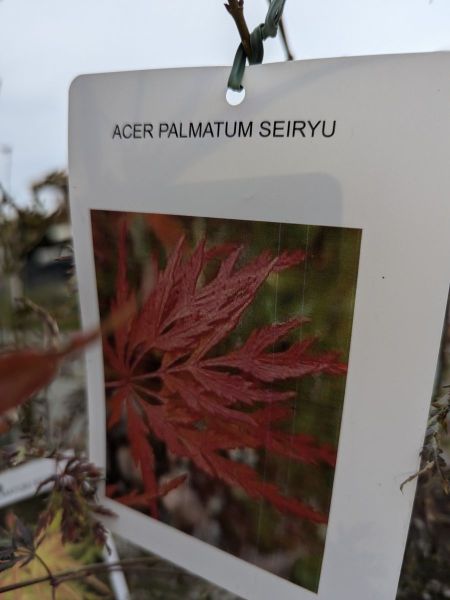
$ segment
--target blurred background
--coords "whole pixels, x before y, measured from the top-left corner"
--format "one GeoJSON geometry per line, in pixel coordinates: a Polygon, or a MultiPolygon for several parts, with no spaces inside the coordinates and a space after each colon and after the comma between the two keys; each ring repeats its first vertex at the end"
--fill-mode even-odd
{"type": "MultiPolygon", "coordinates": [[[[238,42],[235,25],[224,9],[222,0],[169,0],[63,0],[0,0],[0,180],[19,202],[28,202],[30,184],[50,170],[64,168],[67,161],[67,103],[69,83],[81,73],[170,67],[231,64],[238,42]]],[[[285,21],[288,41],[295,59],[301,59],[368,54],[439,51],[450,49],[450,3],[446,0],[286,0],[285,21]]],[[[249,27],[253,28],[264,19],[268,0],[246,0],[245,7],[249,27]]],[[[265,43],[266,62],[285,60],[284,50],[279,38],[265,43]]]]}
{"type": "MultiPolygon", "coordinates": [[[[70,225],[67,206],[67,107],[69,83],[80,73],[202,65],[230,65],[239,40],[234,25],[220,0],[173,1],[137,0],[0,0],[0,183],[2,187],[0,213],[0,345],[41,343],[43,322],[33,309],[15,301],[24,294],[54,317],[64,335],[78,327],[76,280],[72,267],[70,225]]],[[[295,59],[407,52],[426,52],[450,50],[450,5],[448,0],[301,0],[286,1],[285,24],[288,43],[295,59]]],[[[423,476],[419,483],[398,595],[399,600],[442,600],[450,598],[450,506],[439,479],[423,476]]],[[[17,443],[30,449],[61,444],[69,436],[74,447],[82,452],[86,442],[84,374],[80,360],[64,367],[59,378],[29,408],[12,416],[6,433],[0,433],[2,451],[17,443]]],[[[233,597],[160,560],[153,573],[128,576],[131,598],[228,598],[233,597]]],[[[450,321],[447,313],[434,399],[442,398],[443,385],[450,383],[450,321]]],[[[246,16],[251,29],[264,19],[267,0],[246,0],[246,16]]],[[[279,38],[266,43],[266,62],[285,60],[286,50],[279,38]]],[[[34,499],[16,508],[32,525],[38,512],[39,504],[34,499]]],[[[141,552],[117,538],[120,556],[132,556],[141,552]]],[[[90,550],[84,554],[79,548],[71,554],[78,560],[92,560],[90,550]]],[[[109,596],[101,586],[91,591],[96,597],[109,596]]],[[[1,453],[0,468],[6,468],[8,462],[1,453]]],[[[8,518],[5,509],[0,516],[3,525],[8,518]]]]}

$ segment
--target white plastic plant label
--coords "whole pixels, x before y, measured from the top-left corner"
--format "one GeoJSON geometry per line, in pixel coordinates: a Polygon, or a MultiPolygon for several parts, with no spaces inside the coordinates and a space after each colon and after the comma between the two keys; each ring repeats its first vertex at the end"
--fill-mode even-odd
{"type": "Polygon", "coordinates": [[[30,498],[34,496],[38,489],[41,493],[48,491],[48,486],[41,486],[41,484],[55,474],[57,466],[53,459],[36,459],[2,473],[0,487],[0,509],[30,498]]]}
{"type": "Polygon", "coordinates": [[[450,277],[450,175],[449,58],[448,54],[337,59],[255,67],[246,72],[246,100],[231,107],[224,98],[228,69],[213,68],[149,71],[82,76],[73,83],[70,94],[70,194],[83,324],[89,328],[123,307],[132,308],[128,320],[87,354],[90,443],[90,459],[106,471],[105,502],[117,515],[107,526],[134,542],[246,599],[394,600],[414,497],[413,483],[400,492],[400,483],[417,469],[431,395],[450,277]]]}

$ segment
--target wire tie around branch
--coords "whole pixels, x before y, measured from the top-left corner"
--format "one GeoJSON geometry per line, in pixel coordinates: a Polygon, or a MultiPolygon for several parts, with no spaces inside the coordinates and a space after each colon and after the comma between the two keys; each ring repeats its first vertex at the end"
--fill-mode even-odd
{"type": "Polygon", "coordinates": [[[236,53],[228,82],[228,88],[240,92],[243,88],[242,84],[247,59],[250,65],[263,63],[264,54],[264,41],[269,37],[275,38],[277,34],[284,7],[286,0],[271,0],[266,17],[265,22],[257,26],[250,35],[250,40],[251,52],[248,56],[241,41],[236,53]]]}

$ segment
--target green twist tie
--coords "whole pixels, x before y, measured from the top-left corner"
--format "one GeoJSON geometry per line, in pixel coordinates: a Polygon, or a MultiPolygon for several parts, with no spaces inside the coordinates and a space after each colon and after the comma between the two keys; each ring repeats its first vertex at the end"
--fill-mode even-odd
{"type": "Polygon", "coordinates": [[[263,42],[269,37],[276,37],[286,0],[271,0],[268,10],[265,22],[256,27],[250,35],[251,57],[247,57],[242,43],[240,43],[235,56],[228,83],[228,88],[240,92],[243,88],[242,84],[247,58],[250,65],[263,63],[264,54],[264,46],[263,42]]]}

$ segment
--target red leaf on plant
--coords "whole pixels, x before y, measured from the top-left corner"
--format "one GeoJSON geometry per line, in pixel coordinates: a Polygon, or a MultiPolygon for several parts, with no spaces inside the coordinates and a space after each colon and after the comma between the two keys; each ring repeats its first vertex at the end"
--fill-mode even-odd
{"type": "Polygon", "coordinates": [[[145,509],[158,498],[162,497],[168,494],[169,492],[178,487],[186,481],[188,475],[184,474],[172,479],[158,487],[157,491],[154,495],[148,492],[140,493],[134,490],[128,494],[118,497],[117,500],[123,504],[137,508],[145,509]]]}
{"type": "Polygon", "coordinates": [[[162,244],[167,251],[171,251],[177,244],[179,239],[183,236],[184,232],[183,224],[179,218],[174,216],[161,214],[146,214],[146,219],[152,230],[155,234],[157,238],[162,244]]]}
{"type": "Polygon", "coordinates": [[[253,333],[241,348],[224,356],[203,361],[203,365],[210,367],[223,367],[234,368],[249,374],[264,382],[272,382],[278,380],[304,376],[317,373],[339,374],[346,373],[346,365],[340,362],[336,354],[332,353],[316,356],[310,354],[309,350],[315,340],[310,339],[292,344],[288,350],[280,352],[265,352],[268,346],[272,346],[282,337],[301,323],[297,319],[280,325],[271,325],[253,333]]]}
{"type": "Polygon", "coordinates": [[[144,487],[146,491],[151,497],[150,507],[153,515],[156,516],[157,512],[157,508],[154,500],[157,496],[157,484],[155,474],[155,460],[152,448],[148,441],[149,430],[142,418],[142,415],[138,413],[138,407],[132,399],[127,399],[127,416],[128,420],[127,427],[128,437],[130,441],[130,445],[131,453],[135,463],[140,469],[142,475],[144,487]]]}
{"type": "MultiPolygon", "coordinates": [[[[299,265],[307,255],[302,251],[286,252],[274,257],[267,251],[242,264],[243,247],[230,244],[209,248],[203,239],[187,257],[185,238],[180,237],[163,270],[158,272],[155,284],[141,308],[111,340],[104,340],[104,355],[107,377],[106,389],[110,390],[108,427],[113,427],[126,417],[129,442],[134,461],[141,471],[144,489],[142,493],[134,491],[118,500],[140,506],[146,501],[154,515],[158,490],[151,436],[161,441],[173,455],[188,459],[211,477],[241,488],[252,498],[265,500],[281,511],[318,523],[326,523],[326,516],[298,499],[285,496],[274,483],[263,481],[256,469],[231,459],[230,451],[243,448],[262,450],[305,463],[335,465],[335,449],[309,436],[286,432],[282,424],[293,418],[291,403],[296,392],[277,388],[278,383],[320,373],[338,375],[346,373],[346,367],[335,353],[311,353],[314,340],[288,341],[307,319],[296,319],[255,330],[239,348],[224,353],[223,344],[238,324],[269,275],[299,265]],[[218,268],[211,263],[219,258],[221,262],[218,268]]],[[[127,278],[126,226],[124,221],[120,229],[116,295],[111,306],[117,310],[133,296],[127,278]]]]}
{"type": "Polygon", "coordinates": [[[211,468],[210,474],[221,479],[230,485],[241,487],[251,498],[258,499],[265,499],[282,512],[293,514],[299,518],[306,519],[315,523],[327,523],[327,517],[313,508],[294,498],[289,498],[283,495],[275,484],[267,482],[261,480],[256,471],[247,465],[228,460],[214,453],[208,457],[211,468]]]}
{"type": "Polygon", "coordinates": [[[25,349],[0,355],[0,412],[5,412],[23,403],[50,383],[57,373],[61,358],[54,352],[47,352],[29,349],[25,349]]]}
{"type": "MultiPolygon", "coordinates": [[[[134,309],[128,298],[123,297],[120,301],[118,310],[112,313],[100,328],[96,328],[90,331],[75,334],[61,348],[44,350],[32,348],[8,351],[0,353],[0,414],[5,412],[24,403],[41,390],[49,385],[56,376],[62,362],[83,350],[102,335],[115,331],[117,336],[121,335],[120,330],[124,322],[128,322],[130,315],[134,309]]],[[[117,362],[116,368],[122,363],[117,362]]],[[[115,355],[111,354],[111,358],[115,355]]]]}

